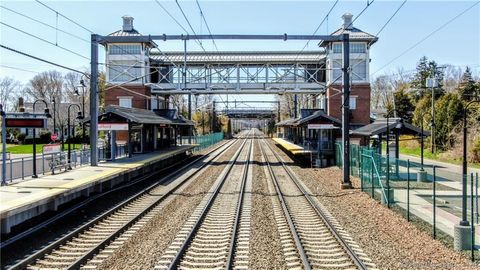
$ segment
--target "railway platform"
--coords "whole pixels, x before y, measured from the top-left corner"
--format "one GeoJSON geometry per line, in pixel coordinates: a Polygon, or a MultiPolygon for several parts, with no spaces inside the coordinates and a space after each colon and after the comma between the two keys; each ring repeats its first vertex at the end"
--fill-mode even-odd
{"type": "Polygon", "coordinates": [[[60,205],[64,204],[80,197],[87,197],[92,193],[99,193],[112,188],[120,184],[137,178],[143,175],[169,165],[177,161],[185,158],[189,151],[192,151],[195,145],[183,145],[163,150],[135,156],[131,158],[118,160],[114,162],[109,162],[99,163],[98,167],[87,166],[81,167],[74,170],[59,174],[51,175],[46,175],[39,178],[24,181],[5,186],[0,186],[0,202],[1,234],[10,233],[12,227],[26,221],[38,216],[48,211],[56,211],[60,205]]]}
{"type": "Polygon", "coordinates": [[[272,138],[273,141],[287,151],[294,155],[297,155],[310,154],[316,151],[314,151],[307,149],[299,145],[293,143],[281,138],[272,138]]]}

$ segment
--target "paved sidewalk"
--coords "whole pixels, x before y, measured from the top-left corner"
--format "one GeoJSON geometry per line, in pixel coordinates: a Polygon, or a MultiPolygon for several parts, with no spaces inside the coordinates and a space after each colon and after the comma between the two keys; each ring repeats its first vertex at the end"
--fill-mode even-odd
{"type": "MultiPolygon", "coordinates": [[[[445,162],[428,159],[424,159],[424,164],[429,164],[439,166],[439,168],[449,170],[455,173],[461,174],[462,172],[462,165],[453,164],[445,162]]],[[[409,159],[411,161],[420,163],[421,162],[421,158],[420,157],[402,154],[399,155],[400,159],[408,160],[409,159]]],[[[479,173],[480,175],[480,169],[474,168],[472,167],[468,167],[468,173],[479,173]]]]}
{"type": "MultiPolygon", "coordinates": [[[[433,204],[424,198],[433,195],[432,190],[410,190],[410,210],[412,214],[431,224],[433,227],[433,204]]],[[[461,218],[441,208],[442,204],[442,200],[437,197],[436,218],[436,223],[437,229],[442,231],[453,237],[454,237],[454,226],[460,223],[461,218]]],[[[407,190],[401,189],[395,189],[394,194],[395,204],[406,210],[407,208],[407,190]]],[[[436,191],[436,196],[457,196],[461,195],[461,190],[445,191],[436,191]]],[[[476,245],[480,246],[480,231],[477,223],[475,241],[476,245]]],[[[443,184],[456,189],[461,187],[459,182],[450,182],[448,183],[441,183],[443,184]]],[[[467,190],[469,195],[471,191],[468,185],[467,190]]],[[[468,201],[468,205],[470,205],[470,201],[468,201]]]]}

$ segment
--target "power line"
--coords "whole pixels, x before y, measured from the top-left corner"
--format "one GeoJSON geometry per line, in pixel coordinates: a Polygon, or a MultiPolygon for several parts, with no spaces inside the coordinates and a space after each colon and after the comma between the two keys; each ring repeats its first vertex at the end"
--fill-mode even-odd
{"type": "Polygon", "coordinates": [[[48,9],[54,12],[58,15],[59,15],[69,21],[81,28],[93,34],[94,32],[92,31],[80,24],[66,16],[42,2],[38,0],[34,0],[38,3],[42,5],[48,9]]]}
{"type": "Polygon", "coordinates": [[[2,67],[11,69],[21,71],[32,73],[39,74],[39,72],[29,70],[16,67],[5,65],[1,64],[0,66],[2,67]]]}
{"type": "Polygon", "coordinates": [[[62,46],[56,44],[40,37],[15,27],[1,21],[0,20],[0,24],[4,25],[15,30],[20,32],[24,34],[35,38],[49,44],[64,50],[78,56],[88,60],[90,60],[89,58],[84,56],[69,49],[62,46]]]}
{"type": "Polygon", "coordinates": [[[422,43],[439,31],[464,14],[480,3],[480,1],[475,2],[475,3],[452,18],[421,39],[410,47],[401,53],[401,54],[394,58],[390,61],[374,72],[373,71],[372,75],[375,74],[389,65],[422,43]]]}
{"type": "Polygon", "coordinates": [[[214,45],[218,53],[218,51],[219,51],[215,41],[213,38],[213,36],[204,14],[202,9],[198,0],[196,0],[197,7],[199,8],[201,17],[202,17],[207,29],[209,33],[209,34],[212,38],[213,45],[214,45]]]}
{"type": "MultiPolygon", "coordinates": [[[[330,14],[337,4],[338,4],[339,0],[336,0],[328,12],[320,23],[315,30],[312,35],[312,37],[315,36],[315,35],[323,24],[327,19],[330,14]]],[[[302,49],[297,55],[295,59],[296,61],[299,56],[306,48],[311,40],[310,38],[306,43],[302,49]]]]}
{"type": "Polygon", "coordinates": [[[16,14],[29,19],[43,25],[61,32],[70,36],[86,42],[90,43],[90,41],[81,37],[71,33],[63,30],[59,28],[48,24],[36,19],[29,16],[21,13],[17,11],[11,9],[2,5],[0,5],[0,7],[9,11],[16,14]]]}
{"type": "MultiPolygon", "coordinates": [[[[175,0],[175,2],[180,10],[189,27],[194,35],[197,36],[197,35],[188,18],[182,8],[178,1],[179,0],[175,0]]],[[[200,46],[205,53],[206,51],[199,39],[196,39],[197,42],[200,46]]],[[[188,31],[187,32],[188,34],[188,31]]]]}
{"type": "Polygon", "coordinates": [[[355,21],[368,9],[371,5],[372,4],[376,1],[374,0],[371,1],[371,2],[367,0],[367,4],[364,8],[355,18],[348,26],[343,29],[342,33],[351,26],[352,26],[355,21]]]}
{"type": "Polygon", "coordinates": [[[172,20],[174,20],[177,25],[179,25],[188,35],[188,32],[184,26],[167,10],[158,0],[155,0],[155,1],[167,14],[172,20]]]}
{"type": "Polygon", "coordinates": [[[376,34],[375,36],[379,37],[378,36],[385,28],[396,15],[405,4],[407,1],[408,0],[404,0],[402,3],[391,16],[387,21],[376,34]]]}
{"type": "Polygon", "coordinates": [[[89,74],[86,73],[69,67],[59,64],[43,59],[32,55],[9,47],[2,44],[0,44],[0,47],[25,56],[43,62],[59,67],[65,69],[82,74],[88,77],[89,77],[89,74]]]}

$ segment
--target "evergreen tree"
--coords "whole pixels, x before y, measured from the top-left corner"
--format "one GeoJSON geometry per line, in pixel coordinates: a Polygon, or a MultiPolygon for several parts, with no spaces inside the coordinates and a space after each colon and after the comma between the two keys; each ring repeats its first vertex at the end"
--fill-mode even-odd
{"type": "Polygon", "coordinates": [[[454,144],[455,140],[455,135],[453,131],[456,125],[461,122],[463,105],[458,94],[454,93],[449,93],[439,98],[435,105],[435,113],[436,111],[435,122],[436,125],[435,130],[435,142],[441,149],[446,150],[454,144]]]}
{"type": "Polygon", "coordinates": [[[467,101],[473,100],[478,93],[478,84],[476,84],[472,76],[471,70],[468,66],[463,74],[461,81],[457,89],[459,95],[462,100],[467,101]]]}
{"type": "Polygon", "coordinates": [[[395,109],[397,114],[397,117],[399,117],[405,120],[406,122],[411,123],[415,107],[408,92],[407,93],[406,85],[404,86],[399,88],[394,94],[395,109]]]}
{"type": "Polygon", "coordinates": [[[429,61],[427,57],[423,56],[419,61],[416,68],[417,71],[411,84],[413,88],[417,89],[416,101],[422,98],[422,97],[431,90],[426,88],[426,80],[430,77],[438,79],[438,86],[435,90],[435,96],[436,98],[444,93],[443,84],[443,79],[444,75],[442,70],[434,60],[429,61]]]}

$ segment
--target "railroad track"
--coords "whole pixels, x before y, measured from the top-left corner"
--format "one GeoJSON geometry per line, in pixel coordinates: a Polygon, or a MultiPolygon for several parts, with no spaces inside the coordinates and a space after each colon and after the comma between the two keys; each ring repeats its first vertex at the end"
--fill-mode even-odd
{"type": "Polygon", "coordinates": [[[194,211],[170,245],[159,259],[154,269],[248,269],[248,262],[250,227],[251,196],[250,198],[252,176],[250,168],[250,162],[253,158],[253,140],[246,139],[236,153],[232,160],[215,182],[211,189],[194,211]]]}
{"type": "Polygon", "coordinates": [[[82,267],[94,256],[101,253],[95,258],[99,259],[107,257],[121,244],[160,210],[159,204],[166,200],[174,192],[194,180],[196,176],[203,172],[212,161],[216,160],[225,152],[236,144],[238,140],[234,140],[216,148],[206,157],[187,164],[178,170],[164,177],[154,184],[124,201],[98,217],[76,229],[12,266],[7,269],[78,269],[82,267]],[[195,166],[200,161],[205,161],[199,166],[195,166]],[[163,186],[162,184],[171,181],[169,185],[163,186]]]}
{"type": "Polygon", "coordinates": [[[263,138],[259,143],[263,161],[268,165],[266,174],[270,177],[269,188],[277,194],[277,198],[272,198],[275,219],[277,224],[288,269],[375,269],[374,264],[348,234],[342,229],[340,225],[316,199],[310,196],[311,192],[299,181],[297,177],[263,138]]]}

